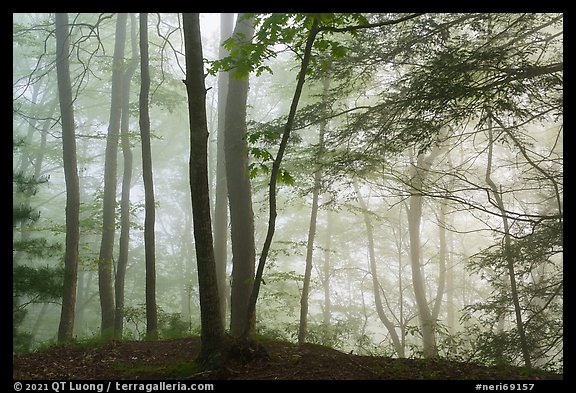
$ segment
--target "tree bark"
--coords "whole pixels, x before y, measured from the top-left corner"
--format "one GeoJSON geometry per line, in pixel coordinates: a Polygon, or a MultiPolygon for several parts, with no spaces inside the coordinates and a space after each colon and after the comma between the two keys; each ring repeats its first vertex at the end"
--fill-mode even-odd
{"type": "Polygon", "coordinates": [[[420,251],[420,228],[422,216],[422,208],[423,202],[422,189],[426,175],[434,159],[440,152],[439,147],[434,147],[427,157],[423,154],[418,155],[416,164],[413,168],[413,174],[410,185],[412,189],[409,200],[408,221],[409,227],[410,255],[412,275],[412,280],[415,298],[417,305],[422,333],[423,347],[424,357],[429,358],[437,357],[438,353],[435,335],[435,327],[436,323],[429,307],[426,292],[424,275],[422,269],[420,251]]]}
{"type": "Polygon", "coordinates": [[[210,211],[210,200],[208,184],[207,151],[208,134],[205,103],[206,99],[206,92],[204,80],[204,69],[199,18],[199,14],[195,13],[191,14],[183,13],[183,20],[186,66],[186,78],[184,82],[187,88],[190,126],[190,159],[189,164],[194,233],[199,287],[201,318],[201,349],[198,358],[198,362],[206,367],[223,361],[225,341],[224,329],[222,323],[216,273],[213,244],[210,211]]]}
{"type": "MultiPolygon", "coordinates": [[[[229,80],[225,119],[225,134],[224,143],[226,155],[226,175],[230,213],[232,255],[231,316],[231,334],[235,337],[241,336],[246,325],[250,325],[250,331],[254,330],[255,320],[253,314],[248,321],[247,309],[255,271],[255,257],[254,222],[252,203],[252,194],[248,166],[248,147],[246,139],[246,105],[249,87],[249,77],[238,79],[232,75],[229,80]]],[[[233,35],[239,35],[243,42],[249,42],[254,34],[253,19],[243,19],[240,13],[233,35]]]]}
{"type": "MultiPolygon", "coordinates": [[[[304,279],[301,297],[300,318],[298,334],[298,343],[302,344],[306,341],[307,329],[307,320],[309,304],[309,297],[311,274],[313,263],[313,250],[316,231],[318,208],[318,201],[321,183],[322,174],[319,167],[314,174],[314,182],[312,206],[308,233],[306,258],[304,279]]],[[[320,123],[319,139],[317,157],[321,159],[324,149],[324,136],[326,125],[326,119],[320,123]]],[[[323,111],[326,111],[326,99],[328,92],[330,80],[327,75],[323,80],[323,111]]]]}
{"type": "MultiPolygon", "coordinates": [[[[272,167],[269,185],[269,217],[267,233],[262,250],[253,284],[248,307],[248,322],[253,318],[258,297],[264,269],[274,234],[277,214],[276,205],[276,184],[281,162],[286,149],[291,132],[303,86],[305,81],[306,72],[310,62],[312,46],[318,32],[318,20],[313,18],[312,25],[308,34],[303,57],[296,87],[287,119],[283,132],[281,143],[272,167]]],[[[244,330],[243,336],[247,337],[250,332],[251,328],[248,324],[244,330]]]]}
{"type": "Polygon", "coordinates": [[[368,243],[368,247],[370,270],[372,278],[373,287],[376,311],[381,321],[388,331],[396,352],[400,358],[405,358],[404,348],[393,323],[386,315],[382,301],[381,292],[381,288],[378,277],[376,259],[375,255],[373,225],[367,205],[362,196],[357,182],[354,182],[354,187],[360,207],[363,212],[364,221],[366,226],[366,231],[368,243]]]}
{"type": "Polygon", "coordinates": [[[446,237],[446,201],[442,198],[440,202],[439,227],[439,254],[438,258],[439,266],[439,271],[437,283],[437,291],[432,311],[432,320],[438,320],[445,291],[446,281],[446,263],[447,255],[446,248],[447,250],[446,237]]]}
{"type": "MultiPolygon", "coordinates": [[[[228,91],[229,72],[221,71],[218,76],[218,122],[216,164],[216,191],[213,228],[214,238],[214,250],[217,273],[219,297],[220,298],[221,314],[223,326],[226,326],[228,290],[227,267],[228,258],[227,254],[228,242],[228,193],[226,175],[226,161],[224,144],[225,134],[225,114],[228,91]]],[[[220,45],[219,54],[220,58],[227,56],[228,52],[223,46],[223,42],[232,35],[234,13],[220,13],[220,45]]]]}
{"type": "Polygon", "coordinates": [[[140,41],[141,63],[141,86],[139,102],[140,112],[140,117],[139,122],[141,134],[143,179],[145,195],[145,224],[144,235],[145,247],[146,285],[146,335],[148,339],[156,339],[158,336],[158,322],[156,298],[156,269],[155,246],[155,204],[151,147],[150,138],[150,122],[148,105],[150,85],[148,43],[148,18],[146,13],[140,13],[140,41]]]}
{"type": "Polygon", "coordinates": [[[333,213],[334,211],[330,210],[327,213],[327,218],[324,256],[323,267],[323,288],[324,296],[323,319],[323,323],[325,326],[329,326],[331,321],[331,316],[332,310],[330,289],[331,271],[331,266],[330,257],[332,242],[333,213]]]}
{"type": "Polygon", "coordinates": [[[63,160],[66,188],[66,232],[64,266],[64,289],[58,335],[58,342],[62,343],[73,339],[78,267],[79,221],[80,195],[76,153],[76,146],[73,102],[69,68],[69,30],[67,14],[57,13],[55,17],[56,23],[57,58],[57,71],[58,87],[62,125],[63,160]]]}
{"type": "Polygon", "coordinates": [[[121,339],[123,334],[124,306],[124,291],[125,275],[128,262],[128,256],[130,232],[130,194],[133,165],[133,154],[130,146],[129,125],[129,108],[130,86],[133,75],[137,68],[138,62],[138,57],[135,19],[134,14],[130,14],[131,20],[131,30],[132,58],[129,66],[123,78],[122,83],[121,128],[120,130],[122,150],[124,163],[122,183],[120,214],[121,216],[121,225],[119,243],[119,253],[114,285],[115,295],[115,303],[114,334],[116,338],[121,339]]]}
{"type": "Polygon", "coordinates": [[[520,347],[523,357],[524,363],[526,367],[531,367],[532,365],[529,349],[525,333],[524,324],[522,318],[522,311],[519,298],[515,272],[513,251],[511,249],[512,245],[511,242],[510,229],[506,212],[504,202],[496,184],[491,178],[491,174],[493,147],[494,142],[492,132],[492,115],[489,110],[488,115],[489,115],[487,128],[488,134],[488,159],[485,178],[486,182],[489,186],[493,196],[496,201],[501,214],[504,230],[504,252],[510,283],[510,293],[514,309],[516,325],[518,331],[520,343],[520,347]]]}
{"type": "Polygon", "coordinates": [[[114,335],[114,321],[115,313],[112,275],[113,267],[113,253],[115,234],[115,217],[117,170],[117,157],[120,123],[121,117],[122,85],[127,13],[118,13],[116,27],[112,80],[111,107],[105,154],[103,212],[102,236],[98,262],[100,303],[101,307],[101,333],[103,337],[111,339],[114,335]]]}

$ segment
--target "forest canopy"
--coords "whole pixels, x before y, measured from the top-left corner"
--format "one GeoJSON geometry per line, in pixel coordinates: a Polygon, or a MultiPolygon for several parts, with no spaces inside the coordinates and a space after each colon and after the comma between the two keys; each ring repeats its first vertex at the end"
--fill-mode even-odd
{"type": "Polygon", "coordinates": [[[550,13],[361,13],[207,14],[15,13],[13,17],[13,346],[16,353],[27,353],[49,343],[100,337],[105,339],[150,340],[201,335],[203,351],[226,335],[238,338],[257,334],[291,342],[323,344],[342,351],[375,356],[442,358],[486,364],[520,365],[561,372],[563,368],[563,14],[550,13]]]}

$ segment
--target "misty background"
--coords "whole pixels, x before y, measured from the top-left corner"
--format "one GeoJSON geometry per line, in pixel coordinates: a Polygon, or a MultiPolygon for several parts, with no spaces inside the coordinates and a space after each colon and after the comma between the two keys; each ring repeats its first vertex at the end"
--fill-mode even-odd
{"type": "MultiPolygon", "coordinates": [[[[519,365],[522,361],[507,255],[514,254],[514,276],[527,340],[534,365],[558,371],[563,367],[562,227],[563,209],[563,132],[562,79],[562,15],[553,14],[427,14],[403,26],[323,37],[304,87],[278,187],[278,219],[256,310],[256,332],[270,337],[297,342],[307,254],[311,256],[306,341],[360,354],[408,357],[424,357],[422,315],[424,306],[435,322],[433,333],[437,353],[448,358],[494,363],[501,359],[519,365]],[[313,245],[309,241],[313,204],[317,204],[313,245]]],[[[58,279],[47,270],[63,267],[66,193],[62,156],[62,140],[55,63],[54,14],[13,14],[13,206],[29,206],[33,220],[13,221],[13,265],[37,269],[17,282],[26,288],[58,279]]],[[[151,148],[155,198],[156,296],[160,339],[200,334],[200,313],[188,164],[190,146],[183,34],[179,14],[149,14],[151,148]]],[[[80,243],[74,336],[82,340],[100,334],[98,263],[101,236],[106,137],[109,124],[116,14],[69,14],[72,23],[70,62],[80,191],[80,243]]],[[[261,250],[267,230],[269,173],[296,84],[300,60],[296,41],[276,43],[263,64],[272,72],[250,73],[246,110],[248,151],[256,254],[261,250]]],[[[124,293],[124,339],[143,339],[146,333],[144,241],[144,191],[138,115],[139,67],[131,79],[127,141],[132,155],[129,210],[130,230],[124,293]]],[[[60,296],[41,289],[13,293],[14,351],[25,352],[56,342],[61,304],[60,296]]],[[[216,197],[219,94],[218,72],[210,73],[211,62],[221,58],[221,14],[199,15],[206,69],[209,183],[213,219],[216,197]]],[[[122,147],[118,148],[114,269],[118,259],[121,195],[125,161],[122,147]]],[[[128,18],[124,60],[137,56],[130,34],[138,34],[136,13],[128,18]]],[[[228,237],[226,270],[228,310],[232,277],[232,248],[228,237]]],[[[370,21],[387,16],[375,13],[370,21]]]]}

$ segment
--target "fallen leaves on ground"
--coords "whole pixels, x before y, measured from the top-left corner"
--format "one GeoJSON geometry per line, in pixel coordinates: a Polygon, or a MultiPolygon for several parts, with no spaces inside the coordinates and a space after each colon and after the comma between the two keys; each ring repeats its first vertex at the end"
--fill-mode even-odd
{"type": "Polygon", "coordinates": [[[199,337],[191,337],[170,340],[112,342],[92,347],[78,345],[58,346],[39,352],[13,356],[13,379],[28,380],[149,380],[157,379],[204,380],[396,380],[425,380],[430,379],[457,380],[532,380],[563,379],[563,375],[537,370],[529,370],[517,367],[487,367],[465,362],[456,362],[440,359],[405,359],[349,354],[319,345],[305,344],[301,346],[289,342],[268,341],[263,343],[271,359],[231,363],[217,371],[199,371],[193,366],[200,347],[199,337]]]}

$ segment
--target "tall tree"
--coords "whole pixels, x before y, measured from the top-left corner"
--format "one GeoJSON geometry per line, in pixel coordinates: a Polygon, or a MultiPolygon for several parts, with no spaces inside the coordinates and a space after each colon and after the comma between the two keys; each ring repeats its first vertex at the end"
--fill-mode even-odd
{"type": "Polygon", "coordinates": [[[354,182],[354,187],[363,216],[366,227],[366,231],[368,246],[369,264],[373,287],[375,304],[377,313],[381,321],[388,331],[396,352],[398,356],[402,358],[405,357],[404,347],[397,332],[393,321],[388,318],[385,312],[382,297],[382,293],[383,291],[378,277],[375,248],[374,245],[374,229],[371,216],[371,212],[369,212],[368,207],[360,191],[357,181],[354,182]]]}
{"type": "Polygon", "coordinates": [[[189,169],[194,231],[201,312],[201,349],[197,360],[201,365],[210,366],[223,360],[225,341],[225,334],[221,316],[213,244],[210,211],[210,201],[208,183],[207,152],[208,132],[206,114],[206,91],[204,79],[204,67],[199,18],[199,13],[183,13],[183,20],[186,66],[186,78],[184,82],[187,88],[190,129],[190,152],[189,169]]]}
{"type": "Polygon", "coordinates": [[[73,339],[73,333],[76,297],[78,262],[78,248],[80,235],[79,226],[80,195],[76,151],[76,142],[72,91],[70,78],[69,61],[70,46],[69,44],[70,30],[67,13],[56,13],[55,19],[56,27],[57,59],[57,74],[62,128],[63,160],[66,188],[66,244],[64,262],[64,289],[58,335],[58,342],[62,343],[73,339]]]}
{"type": "Polygon", "coordinates": [[[112,281],[113,261],[113,253],[115,234],[115,221],[117,177],[117,153],[121,118],[122,86],[126,31],[127,13],[119,13],[117,16],[115,38],[115,46],[113,60],[111,98],[111,107],[106,145],[104,177],[103,217],[102,234],[98,263],[99,279],[99,290],[101,309],[101,333],[104,337],[113,338],[115,312],[114,301],[114,294],[112,281]]]}
{"type": "MultiPolygon", "coordinates": [[[[251,315],[251,321],[247,320],[247,309],[254,276],[255,262],[254,218],[252,204],[252,195],[248,165],[248,149],[246,137],[247,128],[246,123],[246,107],[249,85],[249,76],[233,73],[229,80],[225,119],[225,134],[224,143],[226,155],[226,175],[230,213],[232,252],[231,320],[231,334],[236,337],[240,336],[246,326],[250,324],[250,331],[254,328],[254,314],[251,315]]],[[[234,33],[240,43],[244,44],[251,41],[254,31],[254,20],[239,13],[234,33]]]]}
{"type": "MultiPolygon", "coordinates": [[[[318,208],[318,202],[322,177],[321,169],[318,167],[314,173],[314,181],[311,212],[308,233],[304,280],[301,297],[300,318],[298,334],[298,343],[301,344],[305,343],[307,332],[308,304],[309,292],[311,277],[311,273],[313,265],[313,256],[314,242],[316,231],[318,208]]],[[[324,136],[327,121],[323,120],[320,125],[317,157],[319,162],[324,151],[324,136]]],[[[323,79],[323,104],[322,111],[326,112],[327,103],[326,98],[330,83],[329,75],[323,79]]]]}
{"type": "Polygon", "coordinates": [[[122,85],[121,126],[120,133],[123,158],[124,161],[123,170],[120,211],[120,225],[119,254],[114,283],[115,297],[115,303],[114,334],[117,338],[122,338],[123,333],[124,311],[124,293],[125,275],[128,262],[128,254],[130,234],[130,192],[132,184],[133,156],[131,145],[129,128],[130,124],[129,105],[130,107],[130,87],[132,78],[137,68],[139,60],[138,55],[137,33],[135,17],[132,12],[130,15],[132,58],[129,63],[122,79],[122,85]]]}
{"type": "Polygon", "coordinates": [[[418,154],[416,162],[412,167],[412,172],[410,182],[410,188],[409,209],[407,210],[410,246],[410,256],[413,288],[418,311],[422,335],[423,349],[424,356],[428,358],[438,357],[438,351],[435,332],[436,326],[436,321],[434,318],[427,299],[425,283],[425,277],[422,266],[421,257],[420,231],[422,219],[423,195],[423,191],[427,174],[434,160],[441,151],[438,146],[434,146],[431,152],[427,154],[423,153],[418,154]]]}
{"type": "Polygon", "coordinates": [[[332,307],[330,283],[331,279],[331,272],[332,272],[330,259],[332,242],[333,212],[332,210],[327,210],[325,242],[324,247],[324,257],[322,271],[322,280],[324,296],[323,319],[323,325],[330,326],[330,322],[332,317],[332,307]]]}
{"type": "Polygon", "coordinates": [[[252,290],[249,301],[247,322],[243,334],[244,337],[248,336],[251,330],[250,322],[255,314],[256,303],[258,298],[263,272],[274,235],[277,215],[276,188],[280,167],[291,133],[298,105],[304,84],[306,75],[310,62],[313,43],[319,31],[318,27],[319,21],[314,15],[309,18],[310,26],[307,34],[299,73],[297,83],[286,122],[283,129],[282,138],[278,151],[273,163],[270,177],[269,188],[269,216],[267,233],[259,260],[255,278],[254,278],[252,290]]]}
{"type": "Polygon", "coordinates": [[[108,125],[108,134],[106,138],[106,150],[104,166],[104,199],[102,211],[102,239],[100,245],[100,253],[98,259],[98,285],[100,296],[100,307],[102,311],[102,321],[101,330],[102,336],[109,338],[114,337],[114,292],[112,286],[112,275],[113,265],[112,261],[114,249],[114,240],[116,233],[116,171],[118,163],[118,140],[120,132],[120,125],[122,98],[122,81],[124,61],[124,49],[126,38],[126,21],[129,14],[119,13],[116,19],[116,30],[114,50],[114,56],[112,64],[112,97],[110,107],[110,119],[108,125]]]}
{"type": "MultiPolygon", "coordinates": [[[[228,90],[229,72],[225,71],[220,71],[218,77],[218,122],[217,141],[216,164],[216,187],[215,205],[213,226],[214,240],[214,250],[217,273],[219,294],[220,300],[222,321],[224,326],[226,325],[228,290],[227,267],[228,258],[227,254],[228,238],[228,193],[226,177],[225,154],[224,142],[225,136],[225,113],[228,90]]],[[[224,41],[232,35],[234,15],[233,13],[220,13],[220,42],[219,55],[222,59],[229,54],[224,45],[224,41]]]]}
{"type": "Polygon", "coordinates": [[[520,345],[525,367],[532,367],[531,361],[530,352],[526,337],[525,328],[522,317],[522,310],[518,294],[517,275],[515,271],[515,260],[512,245],[510,229],[507,212],[503,201],[502,194],[497,185],[492,178],[492,164],[494,140],[492,126],[492,113],[488,108],[487,113],[488,119],[487,123],[488,143],[488,153],[485,180],[489,187],[500,212],[503,224],[504,231],[503,254],[505,259],[510,287],[510,296],[513,304],[516,326],[519,337],[520,345]]]}
{"type": "Polygon", "coordinates": [[[154,189],[154,178],[152,170],[152,150],[150,144],[150,116],[148,108],[148,103],[150,92],[150,76],[148,54],[148,14],[142,13],[140,17],[140,69],[142,81],[140,87],[140,132],[142,143],[142,176],[144,183],[144,200],[146,215],[144,219],[144,241],[146,265],[146,336],[149,340],[158,338],[158,312],[156,304],[156,242],[154,232],[155,214],[154,189]]]}
{"type": "MultiPolygon", "coordinates": [[[[303,51],[299,54],[300,62],[300,68],[288,115],[283,129],[280,143],[270,171],[269,194],[269,215],[267,232],[259,259],[248,308],[248,321],[253,317],[260,288],[263,272],[274,235],[277,215],[277,181],[280,174],[280,168],[292,130],[298,106],[302,91],[312,58],[312,49],[318,34],[322,32],[328,34],[344,32],[353,33],[362,30],[397,24],[417,17],[421,14],[414,14],[402,17],[396,20],[387,20],[382,22],[371,24],[360,14],[299,14],[296,18],[302,25],[304,33],[295,39],[295,33],[298,29],[283,29],[289,17],[283,14],[275,14],[263,24],[267,27],[262,29],[257,33],[258,38],[269,44],[275,44],[277,39],[284,43],[294,39],[303,51]],[[269,23],[279,18],[281,23],[269,23]],[[359,24],[355,25],[349,25],[350,21],[359,24]],[[272,27],[271,32],[266,29],[272,27]]],[[[253,51],[256,55],[256,64],[249,65],[248,69],[256,69],[258,74],[269,68],[261,64],[262,60],[269,55],[269,51],[262,47],[253,51]]],[[[333,55],[341,55],[341,48],[336,42],[323,39],[318,46],[325,49],[330,47],[333,55]]],[[[244,336],[248,334],[251,326],[246,325],[244,336]]]]}
{"type": "Polygon", "coordinates": [[[140,15],[140,41],[141,63],[141,85],[139,106],[140,110],[140,129],[141,133],[143,178],[145,194],[145,227],[144,231],[145,251],[146,281],[146,331],[148,339],[153,339],[157,338],[158,320],[156,298],[156,280],[155,235],[155,205],[151,147],[150,142],[150,122],[148,105],[150,85],[149,60],[148,47],[148,18],[146,12],[140,15]]]}

